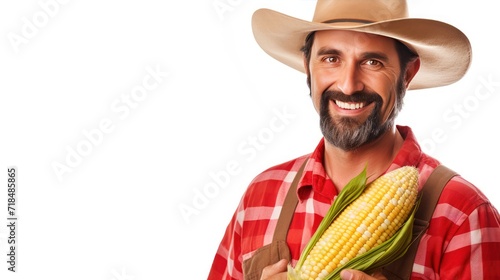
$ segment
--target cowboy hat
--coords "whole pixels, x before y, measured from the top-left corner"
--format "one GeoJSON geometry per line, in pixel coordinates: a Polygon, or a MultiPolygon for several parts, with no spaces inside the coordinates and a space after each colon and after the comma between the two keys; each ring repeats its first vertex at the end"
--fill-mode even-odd
{"type": "Polygon", "coordinates": [[[272,57],[285,64],[304,73],[303,54],[300,49],[304,44],[306,36],[312,31],[329,30],[348,30],[373,34],[389,37],[398,40],[407,46],[419,56],[421,61],[420,69],[410,84],[408,89],[418,89],[442,86],[456,82],[463,77],[470,65],[472,54],[470,42],[460,30],[446,23],[434,20],[408,17],[407,5],[405,0],[318,0],[312,22],[296,18],[268,9],[260,9],[254,12],[252,19],[252,27],[255,39],[262,49],[272,57]]]}

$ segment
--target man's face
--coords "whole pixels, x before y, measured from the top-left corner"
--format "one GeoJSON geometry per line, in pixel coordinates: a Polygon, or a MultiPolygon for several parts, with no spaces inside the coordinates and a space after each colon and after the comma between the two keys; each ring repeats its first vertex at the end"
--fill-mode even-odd
{"type": "Polygon", "coordinates": [[[393,126],[395,118],[402,105],[402,99],[405,89],[404,80],[401,74],[399,59],[394,40],[385,37],[350,31],[318,31],[315,35],[311,50],[311,58],[307,66],[310,83],[311,95],[314,106],[320,115],[321,128],[326,140],[332,144],[347,151],[354,149],[377,138],[393,126]]]}

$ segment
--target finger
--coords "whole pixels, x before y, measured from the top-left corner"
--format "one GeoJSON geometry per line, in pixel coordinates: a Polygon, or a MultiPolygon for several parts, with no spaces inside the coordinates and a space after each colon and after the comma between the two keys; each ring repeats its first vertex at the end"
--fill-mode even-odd
{"type": "Polygon", "coordinates": [[[341,271],[341,272],[340,276],[342,280],[387,280],[387,278],[380,272],[376,272],[369,275],[357,270],[348,269],[341,271]]]}
{"type": "Polygon", "coordinates": [[[350,270],[343,270],[342,272],[341,270],[340,276],[342,280],[353,280],[353,278],[354,276],[352,271],[350,270]]]}
{"type": "Polygon", "coordinates": [[[379,280],[386,279],[387,279],[382,273],[381,271],[377,271],[373,273],[370,275],[376,279],[381,279],[379,280]]]}
{"type": "Polygon", "coordinates": [[[262,272],[261,279],[265,279],[270,277],[281,272],[285,272],[287,270],[287,266],[288,262],[286,259],[282,259],[276,263],[265,267],[262,272]]]}

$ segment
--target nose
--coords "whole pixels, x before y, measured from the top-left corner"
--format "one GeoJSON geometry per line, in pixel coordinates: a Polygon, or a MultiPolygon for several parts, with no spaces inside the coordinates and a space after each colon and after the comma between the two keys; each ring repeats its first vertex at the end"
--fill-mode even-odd
{"type": "Polygon", "coordinates": [[[355,63],[349,63],[344,65],[340,71],[337,82],[337,86],[340,91],[347,95],[350,95],[356,92],[364,90],[364,85],[361,80],[361,74],[358,67],[355,63]]]}

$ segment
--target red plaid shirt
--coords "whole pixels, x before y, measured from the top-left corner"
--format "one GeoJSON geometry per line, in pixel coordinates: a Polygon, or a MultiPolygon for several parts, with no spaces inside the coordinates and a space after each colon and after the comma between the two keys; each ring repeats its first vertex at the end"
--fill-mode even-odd
{"type": "MultiPolygon", "coordinates": [[[[318,226],[337,194],[337,190],[327,175],[323,166],[324,144],[323,139],[313,153],[273,167],[261,173],[251,182],[227,228],[214,259],[208,279],[243,279],[242,266],[243,261],[251,257],[257,249],[271,242],[281,208],[286,194],[297,171],[305,159],[309,158],[297,190],[299,201],[289,231],[287,240],[291,253],[293,266],[297,262],[301,252],[318,226]]],[[[459,176],[455,176],[444,189],[436,207],[428,230],[421,239],[413,267],[412,279],[500,279],[500,216],[497,211],[477,188],[459,176]]],[[[397,126],[399,131],[405,140],[403,145],[387,172],[405,165],[416,166],[420,171],[420,188],[439,162],[422,152],[410,128],[397,126]]]]}

